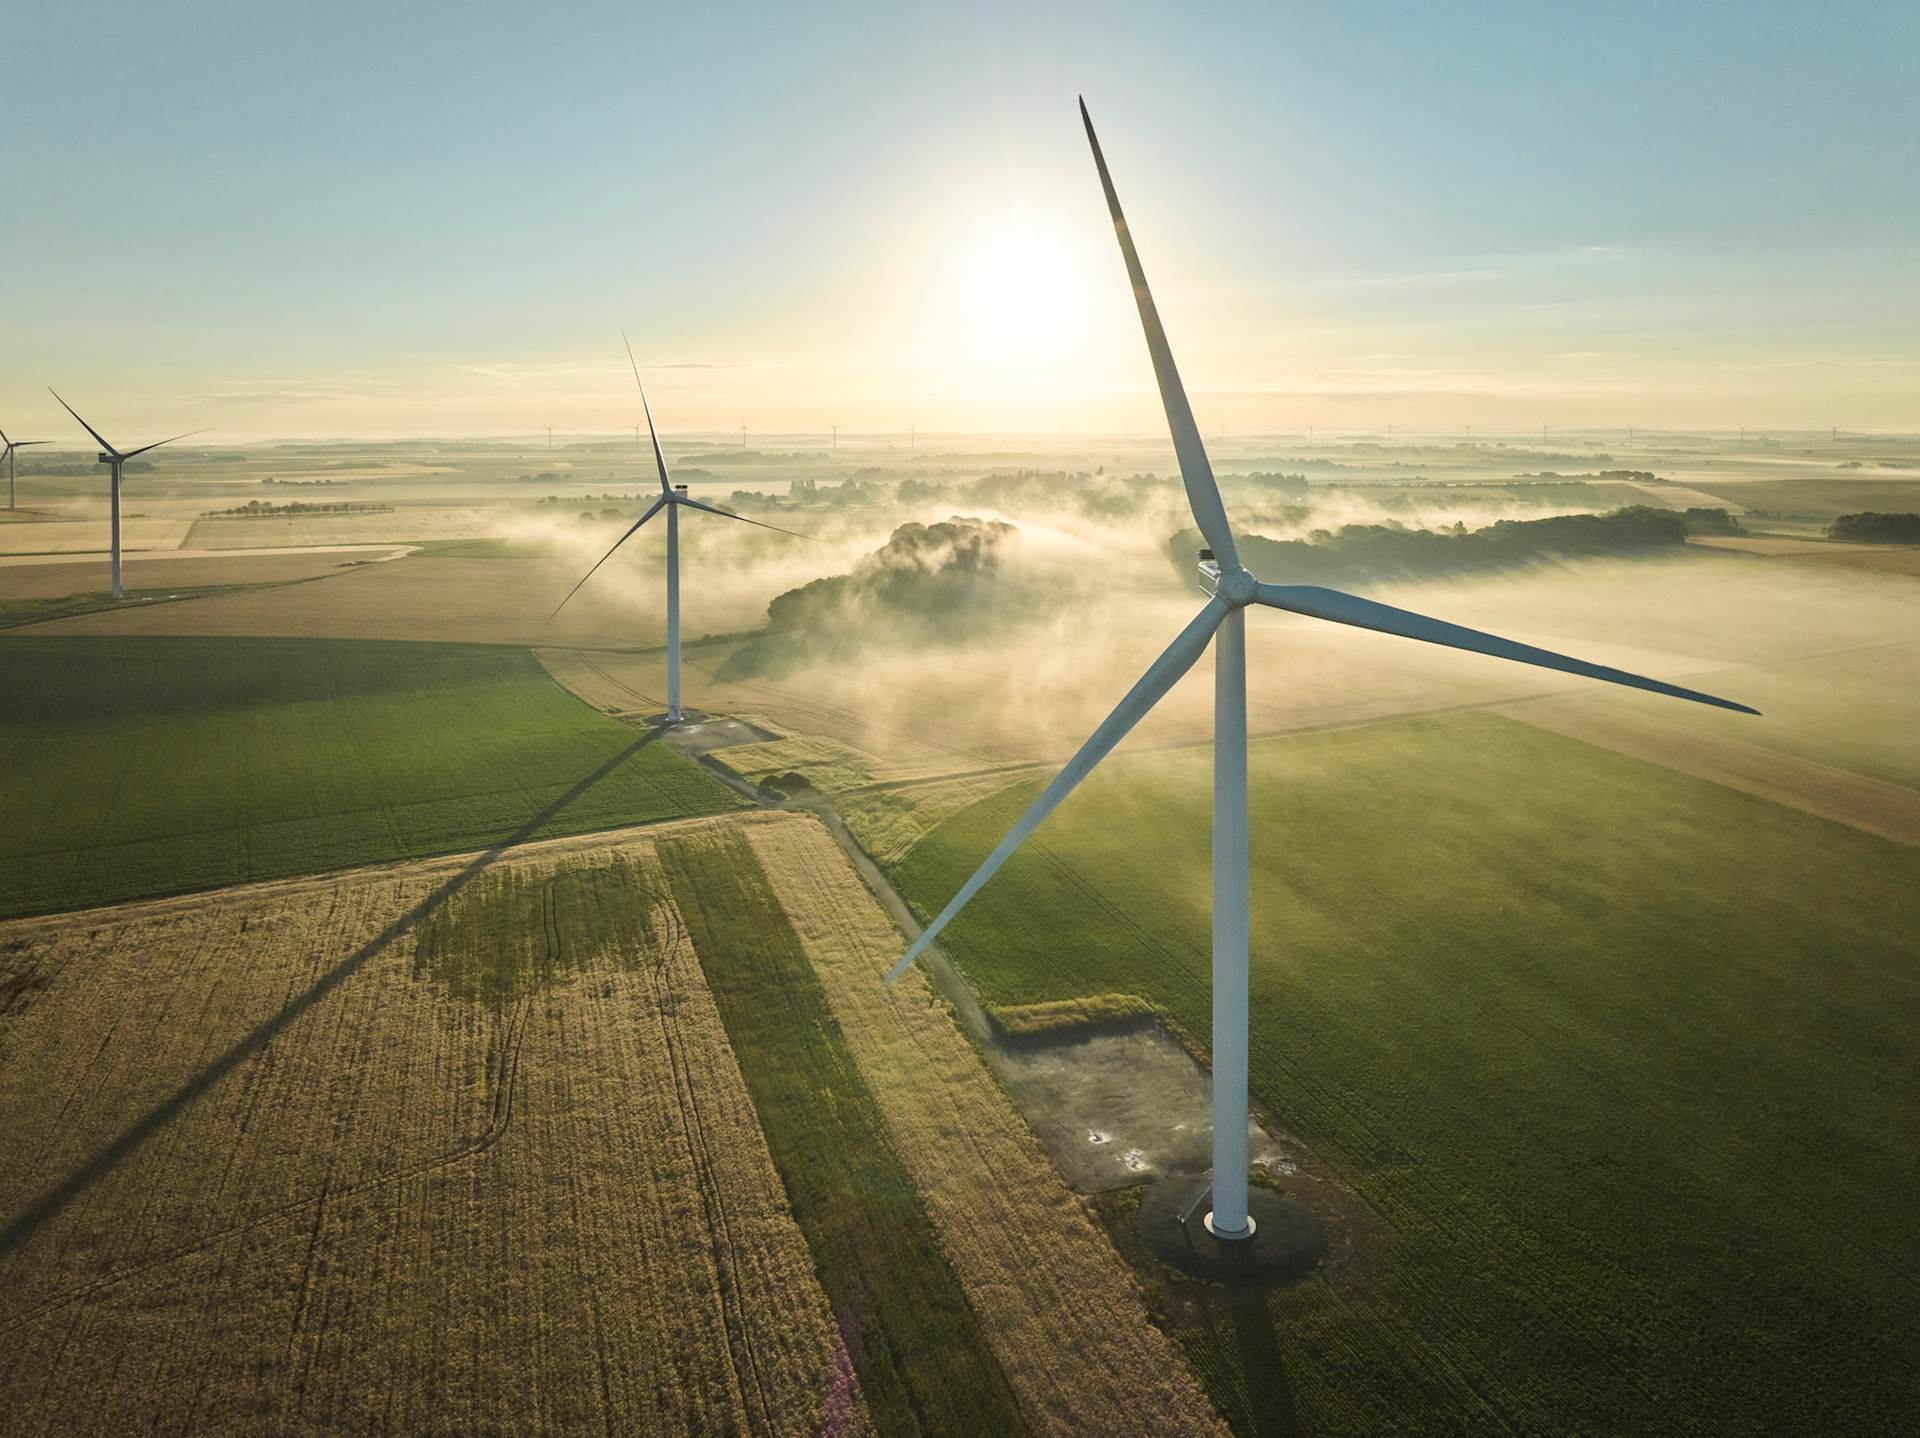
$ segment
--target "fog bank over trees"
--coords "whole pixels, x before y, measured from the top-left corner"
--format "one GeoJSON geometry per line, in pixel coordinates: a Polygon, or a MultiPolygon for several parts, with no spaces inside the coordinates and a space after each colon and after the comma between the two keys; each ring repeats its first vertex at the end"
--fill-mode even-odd
{"type": "MultiPolygon", "coordinates": [[[[1315,529],[1305,539],[1275,540],[1250,532],[1236,536],[1242,559],[1266,582],[1350,585],[1374,581],[1426,579],[1485,573],[1549,561],[1672,551],[1684,543],[1690,528],[1687,516],[1637,505],[1602,515],[1576,514],[1529,520],[1501,520],[1473,531],[1458,523],[1452,529],[1424,530],[1389,524],[1345,525],[1336,530],[1315,529]]],[[[1197,530],[1187,529],[1174,536],[1168,547],[1175,567],[1183,576],[1192,574],[1201,544],[1197,530]]]]}
{"type": "Polygon", "coordinates": [[[1920,513],[1879,513],[1870,511],[1841,515],[1829,525],[1827,533],[1833,539],[1854,542],[1920,544],[1920,513]]]}

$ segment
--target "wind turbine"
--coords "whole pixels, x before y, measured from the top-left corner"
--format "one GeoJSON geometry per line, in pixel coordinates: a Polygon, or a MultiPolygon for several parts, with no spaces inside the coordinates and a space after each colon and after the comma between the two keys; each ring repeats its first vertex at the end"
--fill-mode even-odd
{"type": "Polygon", "coordinates": [[[813,537],[738,515],[692,499],[684,486],[672,484],[630,344],[623,333],[636,383],[639,387],[661,488],[660,496],[571,590],[549,617],[550,623],[601,566],[641,527],[664,508],[667,514],[666,606],[667,610],[668,704],[666,723],[675,724],[681,722],[680,683],[678,513],[683,506],[807,539],[813,537]]]}
{"type": "Polygon", "coordinates": [[[1262,583],[1240,563],[1231,526],[1084,101],[1080,111],[1137,304],[1192,514],[1209,548],[1200,552],[1199,579],[1208,602],[1155,661],[891,970],[887,982],[895,981],[1030,834],[1195,663],[1211,641],[1215,646],[1212,970],[1212,1207],[1205,1225],[1218,1240],[1246,1239],[1255,1229],[1248,1210],[1249,834],[1244,610],[1252,604],[1562,671],[1748,713],[1749,707],[1658,681],[1546,651],[1322,587],[1262,583]]]}
{"type": "Polygon", "coordinates": [[[8,468],[8,510],[15,509],[15,457],[14,453],[17,448],[46,444],[50,441],[12,441],[5,435],[4,431],[0,431],[0,454],[4,455],[8,468]]]}
{"type": "Polygon", "coordinates": [[[103,448],[97,457],[100,462],[111,466],[111,582],[112,598],[124,598],[121,576],[120,494],[123,462],[163,445],[207,431],[199,430],[179,435],[130,451],[122,452],[117,450],[72,409],[62,397],[50,389],[49,391],[103,448]]]}

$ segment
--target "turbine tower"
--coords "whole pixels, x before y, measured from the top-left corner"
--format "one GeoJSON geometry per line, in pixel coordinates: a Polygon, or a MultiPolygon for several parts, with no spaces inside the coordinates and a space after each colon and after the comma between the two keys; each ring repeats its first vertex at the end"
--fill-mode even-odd
{"type": "Polygon", "coordinates": [[[1081,114],[1139,311],[1191,511],[1208,548],[1200,552],[1199,581],[1207,602],[1039,796],[889,973],[888,982],[896,980],[1031,833],[1195,663],[1211,642],[1215,650],[1214,808],[1212,834],[1212,1207],[1205,1225],[1218,1240],[1246,1239],[1255,1229],[1248,1207],[1249,833],[1244,613],[1252,604],[1484,654],[1749,713],[1747,707],[1673,685],[1571,658],[1326,588],[1261,583],[1241,564],[1224,505],[1096,136],[1082,100],[1081,114]]]}
{"type": "Polygon", "coordinates": [[[205,431],[199,430],[176,436],[130,451],[122,452],[117,450],[72,409],[62,397],[50,389],[54,396],[103,448],[97,460],[111,467],[111,592],[114,599],[124,598],[121,573],[121,539],[120,492],[124,462],[158,447],[205,431]]]}
{"type": "Polygon", "coordinates": [[[830,425],[830,429],[832,434],[832,442],[831,446],[833,450],[837,451],[837,433],[840,426],[836,425],[830,425]]]}
{"type": "Polygon", "coordinates": [[[806,539],[813,537],[741,516],[692,499],[684,486],[672,484],[630,344],[623,333],[636,383],[639,388],[661,489],[660,496],[587,572],[549,616],[550,623],[601,566],[641,527],[663,509],[667,512],[666,589],[668,691],[667,724],[678,724],[682,718],[680,675],[678,510],[686,507],[806,539]]]}
{"type": "Polygon", "coordinates": [[[46,444],[50,441],[12,441],[0,430],[0,454],[6,459],[8,470],[8,500],[7,507],[11,512],[15,507],[15,451],[19,448],[46,444]]]}

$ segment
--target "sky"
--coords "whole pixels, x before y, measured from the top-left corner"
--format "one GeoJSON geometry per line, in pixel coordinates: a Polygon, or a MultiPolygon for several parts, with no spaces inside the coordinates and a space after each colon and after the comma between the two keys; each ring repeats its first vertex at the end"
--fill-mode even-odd
{"type": "Polygon", "coordinates": [[[18,0],[8,10],[0,167],[0,426],[61,440],[78,432],[45,391],[50,383],[116,443],[204,425],[226,438],[613,433],[638,418],[620,331],[629,332],[664,431],[1155,433],[1165,425],[1074,100],[1086,95],[1203,428],[1214,431],[1779,427],[1920,431],[1920,5],[1896,3],[1050,5],[218,4],[18,0]]]}

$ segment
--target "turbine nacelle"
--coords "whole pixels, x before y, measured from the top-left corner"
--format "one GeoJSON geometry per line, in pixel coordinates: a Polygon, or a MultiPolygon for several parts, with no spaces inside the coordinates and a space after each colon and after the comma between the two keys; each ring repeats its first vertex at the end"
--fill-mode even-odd
{"type": "MultiPolygon", "coordinates": [[[[659,496],[572,589],[549,616],[550,623],[600,567],[635,533],[662,510],[691,509],[805,539],[815,537],[746,517],[691,498],[686,484],[671,480],[630,342],[623,331],[623,339],[641,398],[661,492],[659,496]]],[[[669,513],[669,573],[678,562],[674,538],[677,514],[669,513]]],[[[677,716],[677,680],[670,683],[670,712],[677,716]]],[[[677,669],[677,638],[670,639],[671,665],[677,669]]],[[[669,589],[677,595],[676,580],[670,580],[669,589]]],[[[669,602],[677,608],[677,597],[669,602]]]]}
{"type": "Polygon", "coordinates": [[[1200,586],[1202,591],[1235,608],[1243,608],[1257,600],[1260,586],[1255,576],[1243,566],[1236,565],[1224,570],[1210,550],[1201,550],[1199,566],[1200,586]]]}

